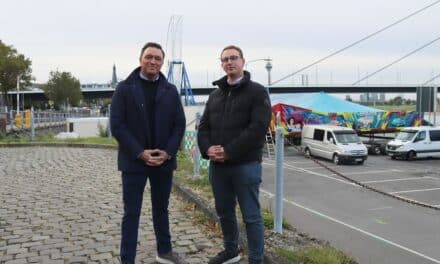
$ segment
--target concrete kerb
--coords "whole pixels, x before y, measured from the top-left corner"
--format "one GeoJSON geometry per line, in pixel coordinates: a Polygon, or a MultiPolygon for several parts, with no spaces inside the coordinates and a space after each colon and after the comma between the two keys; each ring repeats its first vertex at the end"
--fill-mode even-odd
{"type": "MultiPolygon", "coordinates": [[[[182,183],[177,180],[173,180],[173,184],[174,188],[178,193],[181,196],[189,202],[194,204],[205,214],[213,221],[219,224],[219,219],[214,209],[210,207],[206,201],[195,194],[189,189],[184,187],[182,183]]],[[[81,143],[61,143],[39,142],[32,142],[30,143],[0,143],[0,148],[19,147],[66,147],[85,148],[89,148],[112,149],[117,150],[118,147],[114,145],[97,144],[81,143]]],[[[243,224],[240,224],[239,228],[240,230],[240,240],[239,242],[241,247],[247,250],[247,240],[245,234],[245,228],[243,224]]],[[[264,258],[264,262],[268,264],[276,264],[279,263],[271,257],[265,254],[264,258]]]]}

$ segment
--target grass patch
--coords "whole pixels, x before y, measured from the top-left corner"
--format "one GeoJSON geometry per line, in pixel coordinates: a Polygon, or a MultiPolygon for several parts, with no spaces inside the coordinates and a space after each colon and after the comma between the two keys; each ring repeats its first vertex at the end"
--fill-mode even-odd
{"type": "Polygon", "coordinates": [[[374,108],[380,109],[386,111],[415,111],[416,109],[416,105],[380,105],[376,105],[374,108]]]}
{"type": "Polygon", "coordinates": [[[43,136],[36,136],[34,141],[33,141],[28,137],[3,136],[0,136],[0,143],[28,143],[35,142],[54,143],[71,143],[92,144],[115,145],[117,145],[117,141],[113,138],[109,139],[105,137],[93,137],[70,139],[57,139],[51,134],[47,134],[43,136]]]}
{"type": "Polygon", "coordinates": [[[183,151],[179,151],[177,155],[177,162],[178,164],[177,169],[174,174],[174,176],[198,194],[208,198],[209,199],[213,199],[212,191],[211,190],[211,186],[208,177],[208,172],[206,169],[200,168],[199,177],[194,177],[194,166],[189,156],[183,151]]]}
{"type": "Polygon", "coordinates": [[[59,142],[74,143],[93,144],[113,145],[117,145],[117,142],[115,138],[112,138],[110,139],[106,137],[87,137],[89,138],[85,138],[67,139],[53,139],[53,142],[59,142]]]}
{"type": "MultiPolygon", "coordinates": [[[[263,223],[265,227],[265,229],[273,229],[274,227],[274,218],[273,214],[269,210],[262,208],[261,211],[262,216],[263,220],[263,223]]],[[[282,225],[283,229],[291,230],[295,230],[294,229],[283,217],[282,225]]]]}
{"type": "Polygon", "coordinates": [[[280,248],[276,250],[276,253],[285,258],[291,263],[312,264],[357,264],[357,262],[353,259],[342,252],[333,248],[329,246],[324,246],[320,247],[315,247],[307,248],[300,250],[296,251],[292,251],[280,248]]]}

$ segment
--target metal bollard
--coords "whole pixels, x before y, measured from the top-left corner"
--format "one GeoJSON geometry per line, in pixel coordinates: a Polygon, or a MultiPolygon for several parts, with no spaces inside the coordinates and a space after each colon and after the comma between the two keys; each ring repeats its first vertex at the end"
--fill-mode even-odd
{"type": "Polygon", "coordinates": [[[194,157],[194,177],[198,178],[199,176],[200,178],[200,151],[197,140],[199,123],[200,123],[201,116],[199,112],[196,113],[196,117],[195,124],[196,122],[195,132],[196,130],[195,137],[195,141],[194,146],[195,150],[194,157]]]}
{"type": "Polygon", "coordinates": [[[274,232],[281,234],[282,232],[283,208],[283,200],[284,196],[283,192],[284,186],[284,173],[283,169],[284,153],[284,140],[283,131],[282,127],[278,126],[276,130],[276,147],[275,145],[276,151],[275,156],[276,164],[275,195],[275,203],[274,226],[274,232]]]}
{"type": "Polygon", "coordinates": [[[14,125],[14,120],[13,122],[14,119],[13,110],[10,110],[10,119],[9,117],[10,123],[11,129],[12,129],[14,125]]]}
{"type": "Polygon", "coordinates": [[[276,117],[276,126],[280,126],[281,124],[281,113],[278,111],[277,110],[276,117]]]}
{"type": "Polygon", "coordinates": [[[108,114],[108,138],[111,139],[112,137],[110,122],[110,118],[111,104],[109,104],[108,107],[107,116],[108,114]]]}
{"type": "Polygon", "coordinates": [[[35,139],[35,126],[34,113],[34,109],[32,105],[30,113],[30,118],[31,134],[31,141],[34,141],[35,139]]]}

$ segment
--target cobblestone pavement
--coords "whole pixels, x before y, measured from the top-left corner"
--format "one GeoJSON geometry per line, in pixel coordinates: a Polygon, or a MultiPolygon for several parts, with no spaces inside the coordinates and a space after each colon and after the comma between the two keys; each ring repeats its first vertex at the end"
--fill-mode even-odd
{"type": "MultiPolygon", "coordinates": [[[[122,203],[120,174],[116,169],[116,151],[109,149],[70,148],[62,147],[20,147],[18,148],[0,148],[0,263],[12,264],[19,263],[119,263],[120,224],[122,213],[122,203]]],[[[221,247],[221,241],[208,233],[203,227],[195,226],[179,197],[173,194],[170,203],[170,220],[174,251],[183,254],[188,263],[207,263],[208,256],[215,254],[221,247]]],[[[151,210],[148,187],[145,194],[141,219],[137,259],[137,263],[154,263],[155,251],[155,243],[151,217],[151,210]]]]}

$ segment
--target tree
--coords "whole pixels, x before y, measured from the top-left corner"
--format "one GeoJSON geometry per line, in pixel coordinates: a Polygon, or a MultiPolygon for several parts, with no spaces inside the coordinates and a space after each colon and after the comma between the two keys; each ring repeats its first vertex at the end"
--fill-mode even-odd
{"type": "Polygon", "coordinates": [[[80,84],[79,80],[74,77],[71,73],[67,72],[51,71],[49,79],[43,89],[46,96],[49,100],[53,101],[55,107],[59,109],[62,106],[72,105],[73,106],[77,106],[82,98],[82,92],[81,94],[80,84]]]}
{"type": "Polygon", "coordinates": [[[392,105],[396,105],[399,106],[403,104],[403,100],[405,100],[400,96],[398,96],[390,100],[390,102],[392,105]]]}
{"type": "Polygon", "coordinates": [[[30,85],[33,78],[31,74],[32,73],[31,64],[32,64],[31,60],[23,55],[18,53],[16,49],[13,48],[13,46],[9,46],[5,44],[0,40],[0,89],[2,94],[6,101],[6,104],[9,105],[9,100],[7,96],[6,96],[9,91],[16,89],[17,83],[17,77],[19,77],[20,87],[25,87],[30,85]]]}

